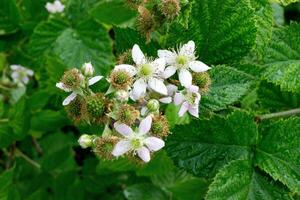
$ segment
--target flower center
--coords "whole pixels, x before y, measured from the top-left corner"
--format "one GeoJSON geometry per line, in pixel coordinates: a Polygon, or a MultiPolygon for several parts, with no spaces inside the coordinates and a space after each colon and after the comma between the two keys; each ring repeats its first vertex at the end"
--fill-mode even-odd
{"type": "Polygon", "coordinates": [[[138,139],[136,138],[131,140],[131,145],[133,149],[137,149],[141,147],[142,145],[141,141],[138,139]]]}
{"type": "Polygon", "coordinates": [[[194,104],[197,97],[197,95],[195,93],[187,92],[186,96],[185,94],[186,100],[187,100],[189,104],[194,104]]]}
{"type": "Polygon", "coordinates": [[[188,58],[186,56],[182,55],[178,55],[176,58],[177,65],[178,64],[182,66],[186,65],[188,61],[188,58]]]}
{"type": "Polygon", "coordinates": [[[153,72],[152,68],[150,64],[143,64],[140,69],[140,75],[143,76],[148,76],[152,74],[153,72]]]}

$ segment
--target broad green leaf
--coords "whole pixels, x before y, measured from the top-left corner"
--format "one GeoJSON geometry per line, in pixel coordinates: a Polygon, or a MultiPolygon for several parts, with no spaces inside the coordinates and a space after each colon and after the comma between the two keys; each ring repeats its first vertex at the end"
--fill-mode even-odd
{"type": "Polygon", "coordinates": [[[298,117],[278,121],[268,129],[266,130],[262,139],[257,148],[256,158],[256,162],[258,166],[272,176],[276,180],[280,181],[290,188],[293,192],[300,192],[300,138],[300,118],[298,117]]]}
{"type": "Polygon", "coordinates": [[[197,47],[197,53],[200,59],[208,64],[220,64],[229,63],[238,60],[247,54],[255,43],[257,28],[256,29],[255,12],[246,1],[230,0],[202,0],[196,2],[193,6],[192,13],[189,20],[188,30],[179,24],[171,26],[169,36],[167,40],[167,46],[174,47],[180,43],[184,43],[190,40],[194,40],[197,47]]]}
{"type": "Polygon", "coordinates": [[[8,194],[9,190],[10,187],[13,182],[14,168],[10,168],[12,169],[7,170],[0,175],[0,199],[5,199],[3,200],[7,199],[8,194]]]}
{"type": "Polygon", "coordinates": [[[19,11],[17,7],[16,2],[15,0],[1,0],[0,3],[0,35],[4,35],[12,33],[15,33],[19,28],[19,22],[20,18],[19,11]]]}
{"type": "Polygon", "coordinates": [[[178,126],[174,129],[174,133],[168,138],[166,148],[169,155],[179,167],[192,172],[194,174],[206,177],[213,177],[219,169],[233,160],[240,159],[248,159],[251,152],[251,145],[256,144],[257,134],[257,128],[252,116],[245,113],[236,111],[225,118],[223,117],[215,116],[209,120],[194,120],[188,125],[178,126]]]}
{"type": "Polygon", "coordinates": [[[264,75],[267,80],[277,85],[280,85],[281,89],[287,91],[300,91],[300,55],[300,40],[299,36],[300,28],[300,24],[293,23],[289,26],[274,31],[274,35],[271,43],[266,52],[265,64],[266,70],[264,75]]]}
{"type": "Polygon", "coordinates": [[[161,200],[165,200],[169,199],[165,193],[159,188],[151,184],[146,184],[141,183],[143,184],[138,184],[127,187],[124,191],[124,193],[125,197],[129,200],[155,200],[153,199],[161,200]]]}
{"type": "Polygon", "coordinates": [[[221,110],[225,108],[229,105],[236,103],[240,98],[248,92],[250,88],[254,81],[254,78],[251,76],[234,68],[226,66],[217,66],[210,69],[209,73],[212,79],[212,84],[208,93],[202,96],[201,105],[202,106],[210,110],[221,110]]]}
{"type": "Polygon", "coordinates": [[[97,165],[97,169],[96,169],[98,173],[116,172],[122,172],[133,171],[138,168],[133,162],[131,162],[126,158],[119,158],[111,161],[109,160],[101,160],[99,164],[97,165]]]}
{"type": "Polygon", "coordinates": [[[50,19],[49,21],[43,22],[36,27],[33,34],[28,48],[31,54],[35,56],[52,53],[61,59],[65,65],[70,68],[75,67],[80,68],[84,62],[92,62],[97,72],[105,75],[109,71],[110,67],[113,63],[112,45],[106,29],[92,20],[86,20],[79,23],[74,27],[72,27],[65,21],[57,19],[50,19]]]}
{"type": "Polygon", "coordinates": [[[279,3],[285,6],[287,6],[289,4],[297,2],[300,2],[299,0],[271,0],[269,1],[279,3]]]}
{"type": "Polygon", "coordinates": [[[12,128],[6,123],[5,124],[1,123],[0,124],[0,148],[4,148],[10,146],[13,142],[15,138],[12,128]]]}
{"type": "Polygon", "coordinates": [[[290,199],[286,190],[271,182],[257,172],[251,165],[249,161],[242,160],[238,160],[231,163],[220,171],[216,176],[212,184],[210,185],[208,193],[206,197],[207,200],[225,200],[229,199],[240,200],[273,200],[275,199],[286,200],[290,199]]]}
{"type": "Polygon", "coordinates": [[[143,52],[149,56],[157,56],[157,50],[159,49],[159,45],[155,42],[152,41],[148,44],[146,44],[146,40],[139,33],[133,29],[129,28],[122,28],[114,27],[116,45],[117,52],[120,54],[128,50],[132,51],[131,50],[134,44],[138,44],[141,48],[143,52]]]}
{"type": "Polygon", "coordinates": [[[134,20],[135,15],[136,17],[136,12],[131,9],[127,6],[125,5],[124,1],[120,0],[116,0],[112,1],[102,1],[100,2],[96,5],[94,7],[90,12],[93,17],[98,21],[106,24],[110,24],[122,26],[126,25],[133,24],[134,20]]]}
{"type": "Polygon", "coordinates": [[[170,129],[174,128],[176,125],[180,125],[187,124],[190,122],[190,118],[188,114],[183,115],[185,116],[180,117],[179,118],[178,113],[180,109],[180,107],[178,106],[173,105],[175,104],[170,104],[166,107],[165,114],[168,120],[170,129]]]}
{"type": "Polygon", "coordinates": [[[65,2],[66,7],[65,12],[68,18],[73,24],[77,24],[79,22],[83,19],[89,18],[89,12],[95,5],[100,0],[67,0],[69,1],[65,2]]]}

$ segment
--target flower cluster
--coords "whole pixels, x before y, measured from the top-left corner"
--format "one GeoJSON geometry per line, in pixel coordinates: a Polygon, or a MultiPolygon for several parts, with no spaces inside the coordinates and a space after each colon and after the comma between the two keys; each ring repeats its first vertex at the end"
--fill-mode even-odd
{"type": "Polygon", "coordinates": [[[164,143],[163,139],[169,135],[169,127],[167,119],[164,115],[160,105],[172,103],[181,107],[178,114],[181,118],[188,111],[193,117],[198,117],[199,113],[199,104],[202,90],[206,91],[210,80],[206,71],[211,68],[197,60],[194,41],[189,41],[177,50],[158,50],[158,58],[153,59],[145,56],[138,45],[134,45],[131,51],[131,58],[126,60],[132,60],[129,64],[125,63],[120,63],[114,67],[109,76],[105,79],[101,76],[94,76],[94,69],[91,63],[85,63],[80,70],[76,69],[71,69],[65,72],[60,81],[56,85],[58,88],[71,93],[63,102],[69,115],[77,122],[83,121],[92,124],[100,124],[105,126],[104,132],[101,136],[89,135],[82,135],[78,141],[83,148],[92,147],[95,153],[103,158],[108,159],[125,155],[131,158],[136,158],[136,155],[145,162],[150,162],[151,153],[159,150],[164,147],[164,143]],[[110,86],[105,93],[98,92],[94,93],[89,87],[102,79],[108,82],[110,86]],[[206,77],[201,80],[196,77],[206,77]]]}
{"type": "Polygon", "coordinates": [[[170,22],[174,21],[179,15],[182,8],[186,6],[189,3],[178,0],[163,0],[159,1],[139,0],[126,0],[127,5],[138,12],[137,25],[138,30],[149,39],[150,37],[151,32],[165,26],[167,26],[167,23],[170,22]]]}
{"type": "Polygon", "coordinates": [[[59,0],[55,0],[53,3],[47,2],[45,6],[48,12],[52,14],[61,13],[63,12],[65,7],[59,0]]]}

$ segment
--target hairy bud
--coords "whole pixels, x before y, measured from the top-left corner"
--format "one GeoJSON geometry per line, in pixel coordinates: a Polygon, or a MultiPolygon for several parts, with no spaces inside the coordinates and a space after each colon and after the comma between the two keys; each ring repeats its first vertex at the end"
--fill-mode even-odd
{"type": "Polygon", "coordinates": [[[158,110],[159,110],[159,106],[160,106],[159,102],[155,99],[153,99],[149,100],[149,102],[147,103],[147,107],[150,112],[154,112],[158,110]]]}
{"type": "Polygon", "coordinates": [[[156,24],[154,17],[148,9],[144,7],[141,6],[140,5],[138,9],[139,15],[137,23],[137,27],[140,32],[141,33],[146,36],[146,39],[149,40],[150,38],[150,33],[154,31],[156,24]]]}
{"type": "Polygon", "coordinates": [[[128,50],[119,55],[118,58],[117,62],[119,65],[122,64],[128,64],[133,65],[135,64],[132,58],[132,55],[131,51],[133,50],[129,49],[131,50],[128,50]]]}
{"type": "Polygon", "coordinates": [[[71,101],[66,107],[65,105],[66,112],[67,112],[69,117],[76,122],[79,122],[81,119],[82,115],[82,111],[83,101],[82,97],[78,96],[74,99],[76,100],[71,101]]]}
{"type": "Polygon", "coordinates": [[[208,73],[206,72],[203,72],[199,73],[194,73],[192,74],[193,80],[193,84],[199,87],[201,93],[205,93],[209,91],[209,88],[211,84],[211,79],[208,73]]]}
{"type": "Polygon", "coordinates": [[[110,81],[113,87],[119,90],[127,90],[130,85],[132,85],[133,80],[132,79],[129,73],[124,70],[115,70],[111,72],[110,77],[110,81]]]}
{"type": "Polygon", "coordinates": [[[168,121],[165,116],[161,115],[156,115],[153,117],[152,128],[151,126],[151,131],[154,136],[160,137],[164,137],[168,136],[169,132],[169,126],[168,121]]]}
{"type": "Polygon", "coordinates": [[[66,87],[73,90],[78,88],[82,85],[83,81],[83,77],[81,73],[80,73],[78,69],[72,69],[67,71],[66,71],[63,76],[61,80],[61,81],[64,85],[66,87]]]}
{"type": "Polygon", "coordinates": [[[181,8],[180,9],[180,4],[179,0],[163,0],[161,1],[160,10],[165,17],[170,20],[171,20],[178,16],[181,8]]]}
{"type": "Polygon", "coordinates": [[[95,139],[94,142],[95,145],[94,152],[100,157],[107,160],[112,160],[115,158],[112,154],[114,147],[119,140],[119,138],[115,136],[106,136],[104,137],[100,137],[95,139]]]}
{"type": "Polygon", "coordinates": [[[118,117],[119,121],[125,124],[130,125],[134,123],[139,117],[140,116],[140,112],[134,107],[127,104],[125,104],[121,106],[119,110],[118,117]]]}
{"type": "Polygon", "coordinates": [[[94,123],[99,123],[103,122],[106,118],[105,114],[108,103],[105,97],[102,93],[97,93],[94,95],[88,96],[86,99],[85,111],[87,115],[88,120],[94,123]]]}

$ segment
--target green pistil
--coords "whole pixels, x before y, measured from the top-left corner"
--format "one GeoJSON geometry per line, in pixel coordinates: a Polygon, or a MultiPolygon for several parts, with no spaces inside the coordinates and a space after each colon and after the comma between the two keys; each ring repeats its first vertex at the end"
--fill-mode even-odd
{"type": "Polygon", "coordinates": [[[188,60],[188,58],[187,57],[182,55],[178,55],[176,59],[176,62],[180,65],[182,66],[186,65],[186,64],[188,60]]]}
{"type": "Polygon", "coordinates": [[[140,71],[140,75],[143,76],[147,76],[151,75],[153,71],[151,65],[149,64],[143,64],[141,67],[140,71]]]}
{"type": "Polygon", "coordinates": [[[116,83],[120,85],[126,83],[129,78],[128,74],[126,72],[120,71],[122,72],[118,72],[120,73],[116,76],[115,81],[116,83]]]}
{"type": "Polygon", "coordinates": [[[190,104],[194,104],[195,101],[197,97],[198,96],[194,93],[187,93],[186,96],[186,98],[189,103],[190,104]]]}
{"type": "Polygon", "coordinates": [[[137,149],[141,147],[142,145],[141,141],[138,139],[133,139],[132,141],[131,139],[131,144],[133,148],[133,149],[137,149]]]}
{"type": "Polygon", "coordinates": [[[158,134],[162,132],[164,127],[163,128],[163,123],[161,122],[156,122],[154,123],[153,123],[152,127],[152,131],[156,134],[158,134]]]}
{"type": "Polygon", "coordinates": [[[102,99],[98,99],[97,98],[93,99],[90,99],[87,103],[87,109],[90,114],[94,117],[100,117],[104,114],[105,106],[104,101],[102,99]]]}

